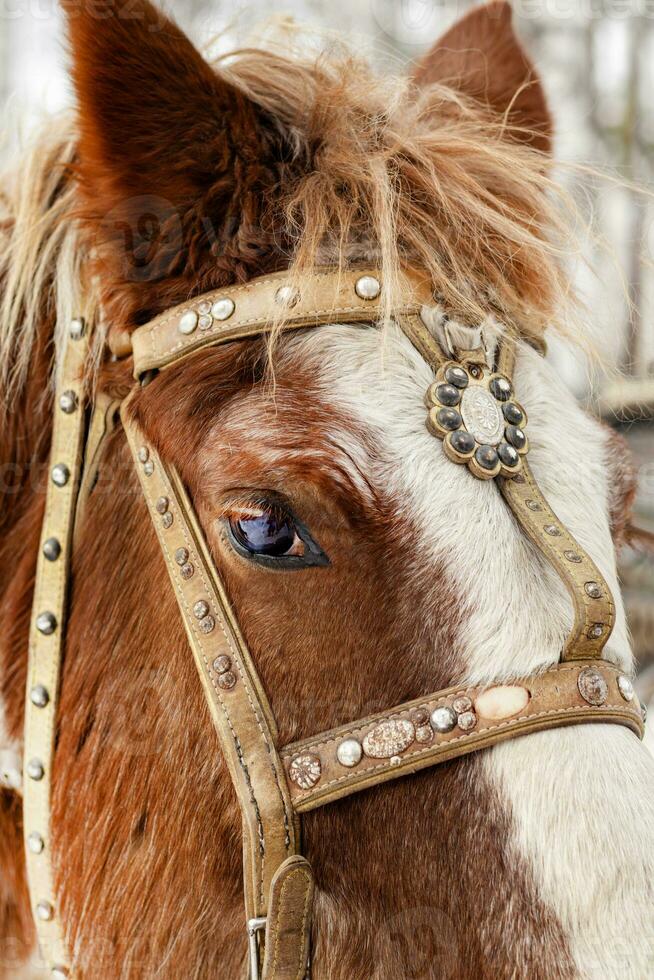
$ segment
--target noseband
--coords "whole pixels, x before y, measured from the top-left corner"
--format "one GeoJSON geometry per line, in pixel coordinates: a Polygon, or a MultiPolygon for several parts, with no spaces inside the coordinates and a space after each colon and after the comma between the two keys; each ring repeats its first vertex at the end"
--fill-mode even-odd
{"type": "MultiPolygon", "coordinates": [[[[139,384],[122,404],[120,414],[222,750],[240,804],[243,827],[244,890],[251,980],[300,980],[309,975],[309,947],[314,881],[310,865],[301,855],[300,814],[363,790],[528,733],[573,724],[609,722],[625,725],[641,738],[644,727],[640,705],[628,678],[601,657],[614,623],[614,606],[608,586],[597,567],[550,508],[535,481],[527,461],[526,413],[513,397],[512,377],[517,336],[507,334],[492,365],[482,349],[445,352],[425,325],[420,312],[434,303],[431,292],[414,273],[402,277],[402,297],[392,316],[434,371],[435,381],[426,394],[426,423],[452,463],[468,467],[471,479],[493,479],[523,531],[562,578],[573,601],[574,622],[558,664],[538,674],[495,686],[456,685],[287,746],[280,745],[271,707],[186,490],[175,468],[160,456],[138,426],[136,408],[139,384]]],[[[76,967],[67,950],[56,901],[51,861],[50,797],[73,536],[114,406],[100,397],[86,412],[84,376],[90,329],[79,319],[72,324],[55,406],[50,470],[31,621],[26,709],[23,800],[28,879],[41,953],[54,978],[73,977],[76,967]]],[[[298,290],[288,275],[275,275],[201,296],[137,329],[121,353],[133,355],[135,378],[143,385],[158,372],[204,348],[265,335],[277,321],[284,332],[341,322],[375,326],[380,316],[381,277],[375,269],[350,272],[323,271],[305,277],[298,290]]]]}

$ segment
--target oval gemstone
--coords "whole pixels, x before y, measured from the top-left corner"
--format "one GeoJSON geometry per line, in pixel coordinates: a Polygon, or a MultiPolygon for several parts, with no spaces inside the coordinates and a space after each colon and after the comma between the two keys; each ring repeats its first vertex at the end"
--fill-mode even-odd
{"type": "Polygon", "coordinates": [[[381,722],[366,735],[363,741],[363,750],[368,757],[380,759],[386,759],[401,753],[409,747],[415,740],[415,726],[411,721],[404,719],[395,719],[381,722]]]}
{"type": "Polygon", "coordinates": [[[519,459],[519,455],[516,449],[506,442],[502,442],[499,446],[497,452],[501,461],[505,466],[512,467],[518,464],[519,459]]]}
{"type": "Polygon", "coordinates": [[[459,412],[450,408],[444,408],[438,411],[437,420],[442,427],[450,431],[454,431],[460,427],[462,423],[462,418],[459,412]]]}
{"type": "Polygon", "coordinates": [[[501,407],[505,418],[508,423],[516,425],[521,425],[524,421],[524,414],[519,406],[513,402],[507,402],[501,407]]]}
{"type": "Polygon", "coordinates": [[[489,385],[490,390],[496,399],[503,402],[508,400],[512,393],[512,389],[511,385],[505,377],[497,376],[492,378],[489,385]]]}
{"type": "Polygon", "coordinates": [[[600,706],[605,703],[608,697],[608,686],[604,678],[600,672],[591,667],[582,669],[578,677],[578,688],[581,695],[587,703],[596,706],[600,706]]]}
{"type": "Polygon", "coordinates": [[[524,710],[529,702],[530,696],[528,691],[524,687],[516,686],[497,686],[484,692],[475,699],[475,709],[477,714],[485,719],[500,720],[512,717],[524,710]]]}
{"type": "Polygon", "coordinates": [[[449,435],[449,440],[452,448],[462,455],[469,455],[475,449],[475,438],[462,428],[449,435]]]}
{"type": "Polygon", "coordinates": [[[475,458],[478,464],[484,469],[490,471],[496,467],[499,459],[498,454],[492,446],[483,445],[478,448],[475,454],[475,458]]]}
{"type": "Polygon", "coordinates": [[[508,425],[505,431],[505,435],[508,442],[518,450],[524,448],[526,444],[526,436],[522,429],[514,425],[508,425]]]}
{"type": "Polygon", "coordinates": [[[467,372],[463,368],[456,366],[450,366],[445,373],[446,380],[451,384],[459,388],[466,388],[469,380],[467,372]]]}
{"type": "Polygon", "coordinates": [[[449,384],[440,384],[436,390],[436,395],[440,404],[447,406],[454,406],[458,404],[461,397],[461,393],[459,389],[453,385],[449,384]]]}

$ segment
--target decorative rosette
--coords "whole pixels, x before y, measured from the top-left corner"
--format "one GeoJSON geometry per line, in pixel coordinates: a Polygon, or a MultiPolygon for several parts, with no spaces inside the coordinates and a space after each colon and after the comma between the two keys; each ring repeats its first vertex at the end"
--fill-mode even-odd
{"type": "Polygon", "coordinates": [[[513,398],[512,384],[506,377],[489,369],[485,364],[449,361],[439,369],[436,380],[429,388],[426,399],[429,410],[428,427],[432,433],[442,439],[446,455],[454,462],[466,465],[478,479],[491,479],[498,476],[513,477],[520,471],[523,457],[528,451],[528,441],[524,429],[527,419],[525,411],[513,398]]]}

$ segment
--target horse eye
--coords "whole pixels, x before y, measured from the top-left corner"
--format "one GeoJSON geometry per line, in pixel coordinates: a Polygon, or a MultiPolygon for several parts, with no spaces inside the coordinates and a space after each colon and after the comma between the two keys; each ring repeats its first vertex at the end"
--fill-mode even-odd
{"type": "Polygon", "coordinates": [[[329,559],[311,537],[307,530],[287,509],[276,502],[265,505],[247,507],[228,518],[227,524],[232,544],[241,555],[264,564],[280,568],[295,568],[313,565],[329,565],[329,559]]]}

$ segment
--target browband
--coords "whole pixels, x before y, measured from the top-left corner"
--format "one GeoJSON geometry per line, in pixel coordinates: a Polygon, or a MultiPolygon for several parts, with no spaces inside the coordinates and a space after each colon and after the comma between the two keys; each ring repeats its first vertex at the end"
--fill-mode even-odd
{"type": "MultiPolygon", "coordinates": [[[[281,748],[271,709],[187,492],[174,468],[161,459],[136,422],[131,402],[138,398],[138,386],[121,406],[121,417],[228,769],[239,800],[243,822],[244,888],[252,980],[302,980],[307,970],[313,889],[312,869],[301,855],[299,814],[364,789],[529,732],[588,722],[619,723],[643,737],[642,711],[629,679],[600,657],[615,620],[609,587],[592,561],[550,509],[527,464],[527,437],[514,440],[519,449],[503,450],[501,459],[482,456],[462,416],[475,428],[474,403],[479,402],[508,419],[505,405],[526,420],[523,410],[509,398],[516,343],[509,337],[502,343],[495,371],[480,351],[460,351],[455,361],[443,352],[420,316],[422,307],[433,303],[430,291],[416,273],[406,272],[401,279],[401,299],[392,316],[433,369],[437,380],[427,396],[426,422],[454,462],[467,465],[478,478],[497,476],[501,492],[524,531],[562,577],[573,600],[575,620],[559,664],[533,676],[485,686],[458,685],[281,748]]],[[[81,375],[87,337],[70,340],[55,412],[51,472],[36,583],[30,646],[25,748],[25,831],[29,879],[41,949],[55,977],[71,976],[55,901],[50,858],[49,802],[69,555],[80,481],[84,488],[92,477],[81,469],[85,427],[81,375]]],[[[273,275],[198,297],[135,330],[131,338],[135,377],[142,380],[200,349],[264,334],[274,329],[301,329],[334,322],[377,323],[381,310],[382,281],[377,269],[348,271],[323,270],[303,278],[298,286],[290,275],[273,275]]],[[[116,406],[99,401],[92,416],[85,466],[94,470],[116,406]]]]}

